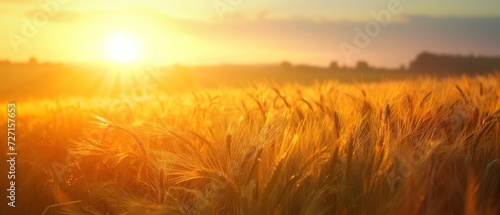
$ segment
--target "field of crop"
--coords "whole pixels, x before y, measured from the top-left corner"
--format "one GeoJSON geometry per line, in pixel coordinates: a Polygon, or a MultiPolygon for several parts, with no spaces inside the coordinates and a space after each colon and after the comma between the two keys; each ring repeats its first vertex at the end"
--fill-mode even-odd
{"type": "MultiPolygon", "coordinates": [[[[117,99],[81,98],[17,101],[17,120],[16,213],[23,214],[253,214],[499,214],[500,208],[500,74],[439,80],[426,79],[350,85],[330,82],[308,86],[263,84],[236,89],[203,89],[172,95],[157,94],[146,100],[123,102],[117,99]]],[[[6,114],[2,114],[1,129],[6,130],[6,114]]],[[[2,211],[10,212],[6,202],[2,202],[2,211]]],[[[3,161],[2,169],[9,169],[3,161]]]]}

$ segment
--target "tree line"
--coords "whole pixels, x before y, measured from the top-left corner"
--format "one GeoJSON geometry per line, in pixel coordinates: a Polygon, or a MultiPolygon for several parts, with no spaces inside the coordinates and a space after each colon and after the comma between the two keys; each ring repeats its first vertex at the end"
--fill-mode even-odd
{"type": "Polygon", "coordinates": [[[490,72],[497,70],[500,70],[500,57],[489,57],[469,55],[470,56],[452,55],[440,55],[427,52],[423,52],[417,56],[415,60],[411,62],[408,70],[421,73],[444,74],[474,74],[490,72]]]}

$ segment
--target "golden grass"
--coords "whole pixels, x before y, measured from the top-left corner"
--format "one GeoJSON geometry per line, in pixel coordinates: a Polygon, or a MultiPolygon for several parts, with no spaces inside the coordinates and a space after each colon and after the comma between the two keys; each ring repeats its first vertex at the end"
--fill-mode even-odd
{"type": "Polygon", "coordinates": [[[43,101],[19,102],[19,134],[22,141],[18,147],[21,160],[30,161],[20,165],[20,193],[38,192],[30,201],[32,213],[56,214],[64,212],[72,214],[343,214],[499,214],[500,196],[500,74],[487,76],[441,80],[425,79],[368,84],[347,85],[331,82],[306,87],[298,85],[272,86],[264,84],[243,89],[198,90],[188,94],[163,96],[130,105],[123,111],[117,100],[95,99],[66,99],[43,101]]]}

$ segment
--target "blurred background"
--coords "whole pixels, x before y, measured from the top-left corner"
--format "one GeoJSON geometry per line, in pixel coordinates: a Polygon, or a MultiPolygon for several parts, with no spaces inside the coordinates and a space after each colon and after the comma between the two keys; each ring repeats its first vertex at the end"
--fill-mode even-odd
{"type": "Polygon", "coordinates": [[[330,79],[348,82],[359,81],[376,81],[423,75],[446,75],[486,73],[500,68],[500,27],[500,3],[496,1],[440,1],[420,0],[354,1],[300,0],[250,1],[246,0],[166,1],[147,1],[127,0],[121,1],[41,0],[0,0],[0,32],[4,39],[0,41],[0,75],[4,83],[1,87],[2,99],[18,99],[27,95],[107,95],[117,95],[134,81],[133,74],[140,76],[145,67],[154,67],[169,75],[169,79],[163,79],[161,86],[167,91],[177,91],[199,86],[240,86],[251,81],[301,82],[308,83],[330,79]],[[107,92],[98,90],[105,87],[107,92]]]}

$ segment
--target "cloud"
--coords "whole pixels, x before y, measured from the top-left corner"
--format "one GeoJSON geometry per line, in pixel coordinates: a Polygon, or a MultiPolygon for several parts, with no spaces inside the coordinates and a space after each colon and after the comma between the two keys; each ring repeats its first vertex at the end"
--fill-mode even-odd
{"type": "MultiPolygon", "coordinates": [[[[50,20],[51,22],[66,24],[75,28],[84,24],[88,26],[93,24],[106,25],[121,24],[125,26],[137,21],[144,23],[154,23],[158,30],[196,39],[207,46],[208,51],[220,48],[233,57],[250,58],[249,54],[260,55],[278,52],[284,56],[273,56],[278,60],[285,58],[290,60],[301,59],[305,62],[324,63],[334,59],[342,63],[347,63],[338,44],[345,43],[353,45],[357,33],[355,27],[364,29],[368,22],[321,20],[315,20],[307,18],[275,18],[271,15],[254,18],[248,18],[240,14],[234,14],[228,17],[222,22],[213,22],[183,19],[171,16],[161,11],[143,7],[128,7],[117,10],[96,10],[84,12],[79,12],[64,10],[50,20]],[[246,49],[253,50],[247,53],[246,49]]],[[[364,59],[379,65],[398,66],[402,63],[407,63],[417,54],[422,51],[429,51],[445,53],[500,55],[500,40],[500,28],[497,27],[500,22],[500,17],[481,18],[455,17],[403,16],[399,18],[405,21],[394,21],[387,26],[380,29],[380,34],[370,39],[370,44],[360,49],[360,53],[353,55],[353,61],[364,59]]]]}
{"type": "MultiPolygon", "coordinates": [[[[106,17],[113,17],[125,14],[130,17],[135,17],[153,22],[158,22],[161,27],[169,30],[199,38],[207,42],[236,43],[249,41],[255,44],[273,44],[276,48],[309,51],[317,50],[322,47],[327,47],[333,52],[338,51],[338,43],[343,42],[352,43],[356,33],[354,27],[364,28],[367,22],[316,21],[304,18],[282,19],[263,18],[259,19],[250,19],[235,15],[222,22],[213,23],[175,18],[158,11],[145,8],[126,8],[122,10],[108,11],[95,11],[84,13],[64,12],[54,18],[55,21],[69,23],[83,22],[87,20],[102,20],[106,17]]],[[[478,53],[482,49],[489,53],[493,52],[491,47],[500,47],[500,28],[497,27],[500,22],[500,18],[430,17],[422,16],[407,16],[404,22],[394,22],[381,29],[380,35],[372,39],[373,43],[371,46],[392,50],[395,44],[408,48],[418,46],[434,49],[465,51],[470,50],[478,53]]],[[[367,51],[372,49],[368,46],[367,51]]]]}
{"type": "Polygon", "coordinates": [[[14,4],[12,3],[20,4],[18,3],[23,4],[37,4],[38,2],[34,0],[0,0],[0,4],[5,4],[3,3],[9,4],[14,4]]]}
{"type": "Polygon", "coordinates": [[[62,11],[56,16],[52,20],[57,22],[72,23],[76,23],[84,21],[93,20],[97,20],[108,17],[117,16],[125,16],[143,18],[148,18],[152,20],[158,20],[164,22],[169,22],[169,20],[175,19],[159,11],[145,8],[129,7],[118,10],[95,10],[84,12],[66,11],[62,11]]]}

